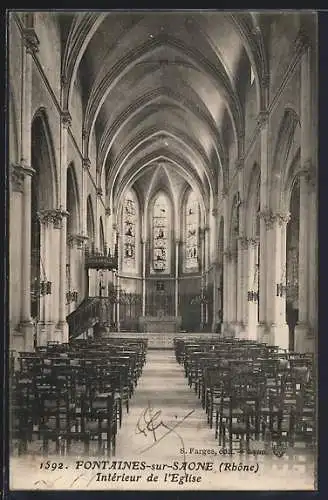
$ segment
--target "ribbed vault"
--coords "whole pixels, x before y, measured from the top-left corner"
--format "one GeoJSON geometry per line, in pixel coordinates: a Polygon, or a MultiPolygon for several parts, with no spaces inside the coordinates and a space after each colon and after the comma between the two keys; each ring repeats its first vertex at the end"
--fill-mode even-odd
{"type": "Polygon", "coordinates": [[[224,137],[233,137],[236,157],[242,156],[245,114],[243,85],[240,78],[241,68],[252,67],[257,89],[258,111],[264,106],[265,94],[262,85],[267,72],[266,58],[259,16],[250,13],[194,12],[113,12],[62,14],[62,33],[66,35],[63,47],[62,75],[64,84],[63,107],[69,111],[75,82],[79,77],[83,98],[83,152],[87,159],[91,154],[92,140],[96,139],[97,171],[106,178],[106,191],[111,207],[118,202],[126,184],[136,183],[160,160],[170,164],[186,183],[193,185],[205,200],[213,199],[220,185],[224,187],[228,180],[228,161],[230,145],[224,137]],[[70,29],[66,28],[70,18],[70,29]]]}

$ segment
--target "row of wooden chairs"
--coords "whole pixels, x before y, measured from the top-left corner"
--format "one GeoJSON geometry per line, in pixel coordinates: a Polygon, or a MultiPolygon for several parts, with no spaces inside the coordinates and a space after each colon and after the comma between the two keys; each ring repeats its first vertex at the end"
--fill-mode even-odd
{"type": "Polygon", "coordinates": [[[207,420],[211,429],[215,425],[215,436],[224,448],[227,444],[232,452],[233,437],[238,438],[239,445],[249,450],[249,441],[261,438],[267,441],[286,441],[289,446],[295,446],[296,442],[301,442],[308,446],[313,446],[315,442],[315,378],[313,356],[308,354],[291,353],[273,346],[246,340],[228,339],[200,339],[175,338],[175,352],[177,361],[183,366],[189,386],[194,388],[207,414],[207,420]]]}
{"type": "Polygon", "coordinates": [[[43,454],[49,453],[49,443],[54,441],[56,453],[70,453],[72,443],[80,443],[85,453],[89,455],[91,448],[96,446],[98,454],[114,455],[116,450],[116,437],[118,429],[122,423],[123,407],[129,412],[129,401],[137,384],[146,360],[147,340],[133,339],[107,340],[96,344],[83,341],[72,344],[51,344],[32,353],[20,353],[18,360],[18,368],[13,374],[11,392],[11,420],[12,442],[17,442],[19,453],[27,453],[30,444],[40,440],[43,454]]]}

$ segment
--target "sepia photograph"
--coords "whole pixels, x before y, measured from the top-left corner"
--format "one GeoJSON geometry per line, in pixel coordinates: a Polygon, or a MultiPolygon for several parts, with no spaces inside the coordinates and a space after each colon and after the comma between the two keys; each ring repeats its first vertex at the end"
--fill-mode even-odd
{"type": "Polygon", "coordinates": [[[7,10],[7,79],[8,263],[9,491],[99,490],[104,491],[316,491],[318,487],[318,53],[318,13],[314,11],[126,10],[89,11],[69,10],[7,10]]]}

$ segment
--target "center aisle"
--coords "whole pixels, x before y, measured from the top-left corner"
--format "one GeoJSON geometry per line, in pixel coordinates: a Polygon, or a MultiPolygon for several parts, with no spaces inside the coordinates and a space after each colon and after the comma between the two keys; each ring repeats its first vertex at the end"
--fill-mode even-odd
{"type": "Polygon", "coordinates": [[[147,354],[147,361],[135,392],[130,401],[130,412],[123,417],[122,426],[117,435],[117,448],[116,455],[112,460],[131,460],[144,461],[147,465],[146,471],[140,472],[144,478],[152,473],[158,476],[158,482],[141,482],[133,484],[135,489],[204,489],[250,490],[283,489],[313,489],[314,463],[293,455],[292,449],[286,453],[281,459],[271,453],[258,455],[257,452],[264,449],[264,443],[252,443],[253,455],[241,455],[235,452],[233,456],[222,456],[213,429],[209,428],[205,411],[193,389],[188,386],[183,369],[176,361],[173,350],[150,350],[147,354]],[[225,470],[224,466],[220,468],[221,462],[245,466],[250,470],[225,470]],[[171,466],[176,462],[181,466],[184,461],[189,464],[187,470],[176,470],[171,466]],[[211,464],[208,471],[197,470],[198,462],[211,464]],[[186,474],[190,476],[200,477],[199,482],[187,482],[186,474]]]}
{"type": "MultiPolygon", "coordinates": [[[[118,433],[117,440],[117,456],[126,457],[139,457],[141,452],[144,460],[149,459],[160,462],[184,459],[181,449],[185,447],[186,451],[191,447],[198,449],[203,448],[206,442],[206,448],[218,448],[212,431],[208,427],[205,413],[194,391],[189,388],[182,368],[176,361],[174,351],[164,350],[155,350],[147,352],[147,361],[134,395],[130,401],[130,411],[128,415],[124,415],[122,426],[118,433]],[[174,432],[169,433],[169,428],[176,427],[174,432]],[[152,432],[152,428],[160,425],[157,429],[152,432]],[[156,445],[152,446],[156,440],[156,445]]],[[[198,459],[205,458],[198,454],[198,459]]]]}

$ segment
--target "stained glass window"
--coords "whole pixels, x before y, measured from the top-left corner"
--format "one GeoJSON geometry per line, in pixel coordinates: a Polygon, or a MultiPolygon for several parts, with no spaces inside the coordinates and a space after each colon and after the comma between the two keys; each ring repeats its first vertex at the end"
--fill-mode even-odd
{"type": "Polygon", "coordinates": [[[186,270],[194,270],[198,269],[198,252],[199,248],[198,243],[199,219],[199,204],[195,193],[191,192],[188,198],[185,211],[185,266],[186,270]]]}
{"type": "Polygon", "coordinates": [[[123,260],[124,268],[135,269],[136,265],[136,234],[137,212],[137,208],[135,199],[132,193],[128,192],[125,198],[123,209],[123,260]]]}
{"type": "Polygon", "coordinates": [[[169,219],[169,209],[167,199],[162,193],[157,198],[154,204],[152,221],[153,237],[153,269],[156,271],[169,271],[168,257],[169,243],[168,227],[169,219]]]}

